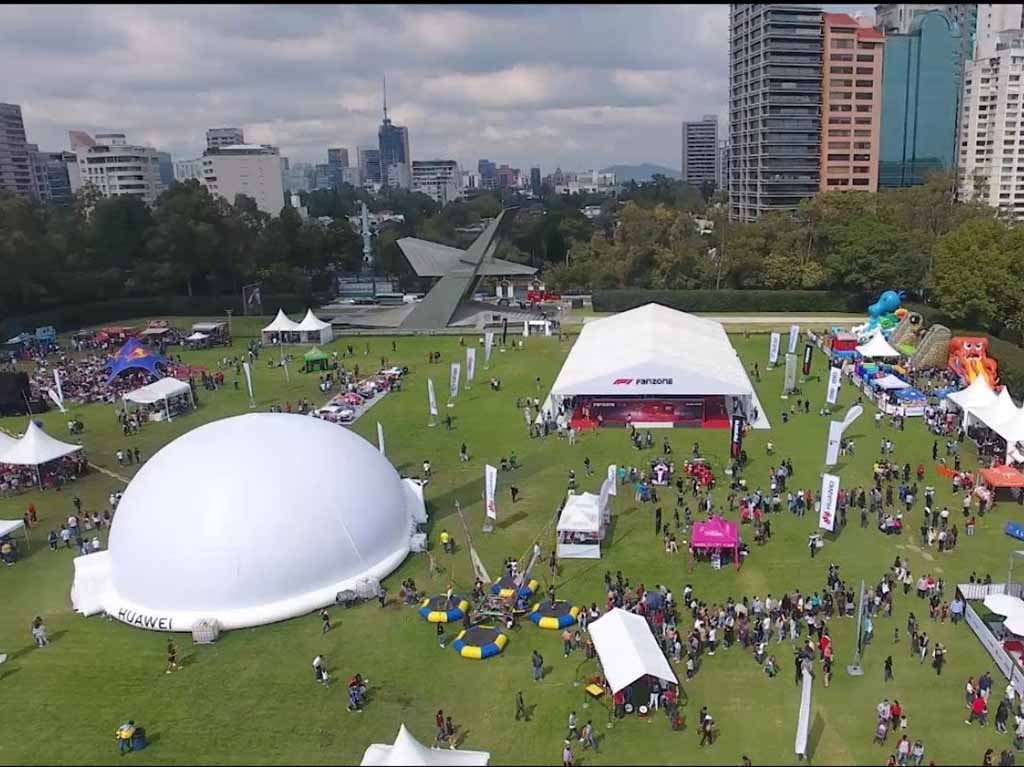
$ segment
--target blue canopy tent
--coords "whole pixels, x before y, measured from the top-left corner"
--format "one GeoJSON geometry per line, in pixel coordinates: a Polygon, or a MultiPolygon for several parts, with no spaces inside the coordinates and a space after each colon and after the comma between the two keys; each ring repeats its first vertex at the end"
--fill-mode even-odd
{"type": "Polygon", "coordinates": [[[922,401],[927,399],[926,395],[914,388],[908,388],[895,391],[894,395],[898,400],[918,401],[922,401]]]}
{"type": "Polygon", "coordinates": [[[127,341],[108,361],[107,365],[111,372],[108,380],[108,384],[124,371],[132,369],[143,369],[155,378],[159,378],[162,374],[157,369],[157,365],[170,366],[170,362],[167,358],[133,338],[127,341]]]}

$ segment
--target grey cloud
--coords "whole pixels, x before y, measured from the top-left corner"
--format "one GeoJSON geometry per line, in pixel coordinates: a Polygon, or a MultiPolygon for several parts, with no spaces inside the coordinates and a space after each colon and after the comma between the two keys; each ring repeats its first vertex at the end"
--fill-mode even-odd
{"type": "Polygon", "coordinates": [[[277,143],[294,160],[323,161],[326,145],[373,145],[380,116],[380,79],[386,70],[392,118],[409,128],[415,157],[453,157],[472,167],[481,156],[518,165],[585,167],[646,160],[677,166],[679,121],[712,112],[726,118],[728,6],[497,6],[467,5],[377,6],[187,5],[183,6],[0,6],[0,71],[8,73],[2,98],[23,105],[30,140],[50,149],[67,146],[67,129],[123,129],[134,140],[151,142],[181,158],[201,152],[205,128],[219,123],[245,126],[252,139],[277,143]]]}

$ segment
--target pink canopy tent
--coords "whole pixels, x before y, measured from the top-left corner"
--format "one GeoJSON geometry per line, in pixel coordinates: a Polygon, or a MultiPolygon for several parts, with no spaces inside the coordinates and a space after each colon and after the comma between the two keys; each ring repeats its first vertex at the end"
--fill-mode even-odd
{"type": "Polygon", "coordinates": [[[738,549],[740,541],[738,524],[723,519],[718,516],[712,516],[709,521],[694,523],[689,548],[689,567],[692,572],[694,550],[699,548],[706,549],[711,548],[732,549],[734,568],[739,569],[739,554],[738,549]]]}

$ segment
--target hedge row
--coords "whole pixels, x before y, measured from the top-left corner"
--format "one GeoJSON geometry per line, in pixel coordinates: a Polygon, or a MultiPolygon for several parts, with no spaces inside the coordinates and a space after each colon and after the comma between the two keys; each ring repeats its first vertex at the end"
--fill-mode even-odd
{"type": "MultiPolygon", "coordinates": [[[[0,340],[12,337],[23,331],[33,332],[37,327],[52,325],[61,333],[80,328],[132,318],[158,316],[222,316],[229,307],[239,316],[243,315],[241,296],[154,296],[137,298],[123,298],[106,301],[59,307],[23,316],[10,318],[0,321],[0,340]]],[[[287,312],[304,311],[311,303],[311,298],[297,295],[263,295],[263,304],[265,312],[275,312],[280,307],[287,312]]]]}
{"type": "Polygon", "coordinates": [[[652,302],[689,312],[863,312],[869,302],[864,296],[826,291],[800,290],[663,290],[619,289],[594,291],[592,296],[593,310],[603,312],[621,312],[652,302]]]}

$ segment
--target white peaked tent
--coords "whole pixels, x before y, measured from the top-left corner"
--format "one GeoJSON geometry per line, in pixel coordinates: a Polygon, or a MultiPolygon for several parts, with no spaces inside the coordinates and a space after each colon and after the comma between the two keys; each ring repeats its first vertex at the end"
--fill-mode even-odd
{"type": "Polygon", "coordinates": [[[203,341],[209,338],[209,335],[203,333],[198,331],[194,331],[191,335],[187,336],[184,340],[194,342],[203,341]]]}
{"type": "Polygon", "coordinates": [[[965,411],[970,418],[979,421],[1006,439],[1004,426],[1008,426],[1016,421],[1019,411],[1009,394],[1008,389],[1004,386],[991,404],[981,407],[966,408],[965,411]]]}
{"type": "Polygon", "coordinates": [[[589,624],[588,630],[600,660],[606,678],[614,693],[627,687],[645,675],[650,675],[667,682],[678,684],[676,677],[649,628],[644,617],[616,608],[589,624]]]}
{"type": "Polygon", "coordinates": [[[4,432],[0,430],[0,457],[2,457],[4,453],[16,444],[18,440],[4,432]]]}
{"type": "Polygon", "coordinates": [[[996,396],[985,377],[979,375],[965,389],[948,394],[946,398],[965,411],[975,408],[985,407],[995,402],[996,396]]]}
{"type": "Polygon", "coordinates": [[[72,454],[81,450],[82,446],[62,442],[52,437],[42,430],[34,421],[30,421],[24,435],[11,446],[0,454],[0,462],[12,465],[38,466],[68,455],[72,454]]]}
{"type": "Polygon", "coordinates": [[[333,332],[331,324],[318,319],[313,313],[311,309],[307,309],[307,312],[303,320],[295,328],[301,335],[301,339],[303,343],[325,344],[329,342],[333,339],[333,332]]]}
{"type": "Polygon", "coordinates": [[[280,308],[275,318],[270,324],[263,328],[262,333],[264,343],[271,343],[275,334],[279,339],[281,343],[299,343],[299,323],[292,321],[280,308]]]}
{"type": "Polygon", "coordinates": [[[856,352],[865,358],[898,358],[901,354],[889,344],[880,332],[870,338],[867,342],[856,347],[856,352]]]}
{"type": "Polygon", "coordinates": [[[478,765],[484,766],[489,764],[490,752],[478,751],[428,748],[414,738],[402,723],[394,744],[373,744],[368,747],[360,764],[365,766],[382,767],[419,767],[435,765],[472,766],[478,765]]]}

